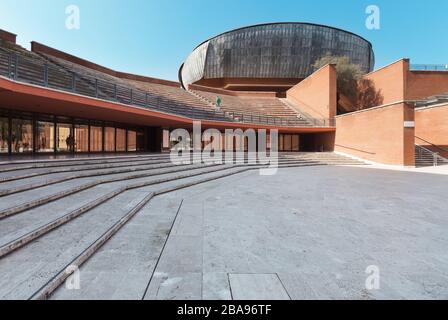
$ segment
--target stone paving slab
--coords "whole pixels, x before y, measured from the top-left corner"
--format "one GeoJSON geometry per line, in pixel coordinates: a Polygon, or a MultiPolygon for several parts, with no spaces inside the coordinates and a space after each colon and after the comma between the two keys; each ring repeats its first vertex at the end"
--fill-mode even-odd
{"type": "Polygon", "coordinates": [[[38,188],[23,192],[6,196],[0,198],[0,210],[2,210],[26,203],[31,201],[40,199],[46,196],[48,196],[67,190],[75,188],[78,186],[84,185],[89,183],[95,181],[95,178],[82,178],[76,180],[68,181],[57,184],[46,186],[47,187],[38,188]]]}
{"type": "MultiPolygon", "coordinates": [[[[448,295],[448,268],[447,251],[448,241],[445,193],[446,178],[441,176],[404,172],[396,172],[346,167],[326,167],[322,168],[296,168],[280,170],[274,177],[261,177],[255,172],[234,177],[226,182],[220,181],[192,188],[184,192],[185,202],[174,229],[182,234],[198,235],[203,233],[203,275],[233,273],[278,274],[292,299],[446,299],[448,295]],[[366,268],[371,265],[380,267],[382,283],[380,290],[365,290],[366,268]]],[[[216,291],[226,290],[221,281],[216,291]]],[[[177,238],[172,236],[173,244],[178,242],[177,238]]]]}
{"type": "Polygon", "coordinates": [[[54,275],[64,268],[75,257],[81,253],[88,245],[92,243],[129,210],[146,196],[142,193],[134,193],[130,192],[121,195],[116,198],[61,227],[3,258],[0,261],[0,299],[27,299],[54,275]]]}
{"type": "Polygon", "coordinates": [[[165,196],[154,199],[145,207],[90,259],[80,269],[82,280],[80,290],[68,290],[64,287],[60,287],[53,295],[52,299],[142,299],[153,270],[158,259],[181,200],[165,196]]]}
{"type": "MultiPolygon", "coordinates": [[[[136,216],[139,225],[123,233],[128,224],[119,233],[85,264],[89,285],[86,292],[92,297],[133,299],[140,294],[154,272],[145,299],[230,299],[231,286],[228,274],[259,275],[271,275],[263,292],[279,284],[271,277],[275,274],[286,293],[293,299],[448,299],[448,217],[446,213],[446,177],[438,175],[347,167],[311,167],[278,170],[277,175],[265,177],[258,175],[258,171],[247,172],[174,192],[160,197],[159,214],[136,216]],[[366,268],[371,265],[379,266],[381,285],[380,290],[366,290],[366,268]],[[184,200],[165,247],[160,256],[161,243],[157,241],[160,230],[164,230],[166,239],[177,207],[162,209],[180,199],[184,200]],[[126,261],[120,274],[113,277],[118,261],[126,261]],[[160,229],[146,228],[152,225],[164,226],[160,229]],[[145,256],[145,247],[153,253],[145,256]],[[160,263],[154,268],[158,258],[160,263]]],[[[37,261],[23,272],[51,272],[37,261]]],[[[245,295],[256,294],[255,289],[244,292],[247,286],[240,286],[245,295]]],[[[146,187],[135,192],[144,193],[155,189],[146,187]]],[[[52,255],[42,249],[41,255],[52,255]]],[[[70,298],[81,298],[85,295],[75,295],[70,298]]],[[[174,187],[176,181],[165,185],[174,187]]]]}
{"type": "Polygon", "coordinates": [[[277,274],[229,274],[229,281],[233,299],[238,300],[290,300],[289,296],[282,284],[277,274]]]}

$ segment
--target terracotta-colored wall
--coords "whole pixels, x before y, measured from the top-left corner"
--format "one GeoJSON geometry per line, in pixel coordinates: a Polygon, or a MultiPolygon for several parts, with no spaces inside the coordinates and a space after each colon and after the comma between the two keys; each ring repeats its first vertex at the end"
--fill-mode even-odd
{"type": "Polygon", "coordinates": [[[335,132],[329,132],[327,133],[319,133],[314,135],[314,150],[328,152],[332,152],[334,151],[335,141],[335,132]]]}
{"type": "Polygon", "coordinates": [[[320,69],[298,84],[289,90],[287,92],[287,98],[299,107],[302,111],[315,118],[322,119],[327,119],[332,118],[336,115],[337,103],[337,77],[335,65],[330,64],[320,69]]]}
{"type": "Polygon", "coordinates": [[[0,29],[0,39],[4,40],[9,42],[16,43],[16,35],[7,31],[3,30],[0,29]]]}
{"type": "Polygon", "coordinates": [[[404,103],[397,103],[392,105],[373,108],[335,117],[336,119],[336,129],[335,150],[361,158],[379,163],[396,165],[415,166],[414,138],[414,128],[404,128],[404,121],[414,121],[414,111],[412,107],[404,103]]]}
{"type": "Polygon", "coordinates": [[[448,93],[448,72],[424,71],[409,71],[407,79],[407,89],[406,98],[409,100],[416,100],[443,93],[448,93]]]}
{"type": "Polygon", "coordinates": [[[384,99],[383,104],[388,104],[408,100],[416,100],[428,97],[437,94],[448,93],[448,72],[424,71],[410,71],[410,64],[408,59],[403,59],[398,61],[364,76],[364,78],[372,80],[376,89],[381,91],[384,99]]]}
{"type": "Polygon", "coordinates": [[[435,152],[439,152],[443,157],[448,157],[448,104],[430,107],[415,110],[416,129],[415,134],[416,138],[415,143],[423,146],[435,152]],[[438,146],[436,148],[432,145],[438,146]]]}
{"type": "Polygon", "coordinates": [[[403,59],[384,67],[364,76],[364,78],[372,80],[375,86],[375,90],[381,91],[383,98],[383,104],[388,104],[398,102],[405,100],[406,76],[409,69],[409,60],[403,59]]]}

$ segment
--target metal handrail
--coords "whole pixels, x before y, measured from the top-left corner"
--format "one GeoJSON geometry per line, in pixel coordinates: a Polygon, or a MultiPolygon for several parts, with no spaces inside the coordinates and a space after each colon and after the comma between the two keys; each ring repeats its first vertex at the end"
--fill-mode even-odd
{"type": "Polygon", "coordinates": [[[411,65],[410,66],[410,70],[413,71],[447,71],[448,73],[448,64],[445,65],[441,64],[413,64],[411,65]]]}
{"type": "Polygon", "coordinates": [[[13,53],[0,48],[0,74],[16,81],[23,82],[100,99],[141,107],[170,114],[186,116],[193,119],[203,119],[212,118],[219,121],[226,121],[231,120],[235,122],[284,126],[307,126],[302,122],[306,121],[310,126],[321,127],[335,127],[334,119],[304,119],[270,116],[257,113],[230,112],[219,110],[207,110],[184,105],[176,111],[165,105],[170,102],[169,98],[164,98],[147,91],[122,85],[87,75],[82,75],[65,67],[60,66],[50,61],[40,61],[26,57],[17,53],[13,53]]]}
{"type": "Polygon", "coordinates": [[[448,160],[442,157],[438,152],[434,152],[420,145],[415,145],[418,151],[420,157],[424,154],[422,153],[426,153],[432,156],[433,160],[433,166],[437,166],[441,163],[447,163],[448,161],[448,160]]]}
{"type": "MultiPolygon", "coordinates": [[[[443,152],[447,152],[448,154],[448,150],[440,147],[441,146],[438,146],[422,138],[417,136],[415,136],[415,138],[426,143],[439,150],[443,152]]],[[[425,147],[418,145],[419,146],[423,148],[425,147]]]]}

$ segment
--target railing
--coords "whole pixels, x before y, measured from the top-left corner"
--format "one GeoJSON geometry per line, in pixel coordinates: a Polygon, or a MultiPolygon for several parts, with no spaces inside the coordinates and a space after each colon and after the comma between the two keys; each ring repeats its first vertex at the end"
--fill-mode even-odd
{"type": "Polygon", "coordinates": [[[419,140],[432,147],[433,148],[437,149],[443,153],[447,153],[448,155],[448,149],[443,148],[432,143],[420,137],[416,136],[414,137],[419,140]]]}
{"type": "Polygon", "coordinates": [[[433,64],[412,64],[409,68],[413,71],[444,71],[448,72],[448,64],[444,65],[440,64],[441,65],[433,64]]]}
{"type": "Polygon", "coordinates": [[[432,165],[434,166],[438,166],[441,164],[443,164],[448,163],[447,159],[444,158],[439,155],[439,153],[435,152],[432,151],[424,147],[419,145],[415,145],[417,153],[417,159],[419,158],[423,158],[425,154],[426,155],[431,158],[432,156],[432,165]]]}
{"type": "Polygon", "coordinates": [[[323,120],[319,119],[305,119],[269,116],[261,114],[251,113],[225,112],[221,110],[207,110],[178,104],[174,106],[172,100],[157,95],[153,93],[134,88],[127,87],[113,82],[81,74],[46,60],[40,61],[26,57],[17,53],[10,52],[0,48],[0,75],[4,76],[19,82],[23,82],[44,87],[68,92],[109,101],[146,108],[147,109],[175,115],[185,116],[197,120],[206,120],[224,121],[282,126],[302,127],[306,126],[331,127],[335,126],[334,119],[323,120]]]}

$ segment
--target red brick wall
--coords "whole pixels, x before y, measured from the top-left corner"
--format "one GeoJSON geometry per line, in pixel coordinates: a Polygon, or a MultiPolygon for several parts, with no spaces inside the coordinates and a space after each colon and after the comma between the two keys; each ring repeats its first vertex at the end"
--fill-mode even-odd
{"type": "Polygon", "coordinates": [[[332,152],[334,151],[335,143],[335,132],[329,132],[327,133],[318,133],[314,135],[314,150],[328,152],[332,152]]]}
{"type": "Polygon", "coordinates": [[[371,73],[364,77],[372,80],[377,90],[380,90],[384,98],[383,104],[388,104],[406,100],[416,100],[442,93],[448,93],[448,72],[422,71],[410,71],[409,59],[403,59],[398,61],[371,73]]]}
{"type": "Polygon", "coordinates": [[[388,104],[397,102],[405,100],[406,74],[409,69],[409,60],[403,59],[384,67],[364,76],[364,78],[372,80],[375,86],[376,90],[380,90],[383,97],[383,104],[388,104]]]}
{"type": "Polygon", "coordinates": [[[407,79],[407,89],[406,98],[409,100],[416,100],[438,94],[444,93],[448,93],[448,72],[415,71],[409,71],[407,79]]]}
{"type": "Polygon", "coordinates": [[[415,143],[423,146],[435,152],[439,152],[443,156],[448,158],[448,104],[439,106],[431,107],[416,110],[415,113],[416,127],[415,134],[416,138],[415,143]],[[436,148],[432,145],[438,146],[436,148]]]}
{"type": "Polygon", "coordinates": [[[361,158],[379,163],[396,165],[411,166],[415,165],[414,146],[414,128],[404,128],[404,121],[414,121],[414,111],[412,107],[403,103],[398,103],[392,105],[368,109],[336,117],[336,129],[335,150],[361,158]]]}
{"type": "Polygon", "coordinates": [[[16,35],[7,31],[3,30],[0,29],[0,39],[2,39],[2,40],[14,43],[16,43],[16,35]]]}
{"type": "Polygon", "coordinates": [[[315,118],[322,119],[327,119],[332,118],[336,115],[337,105],[337,77],[335,65],[327,65],[314,73],[289,90],[287,92],[287,99],[290,100],[306,113],[315,118]]]}

